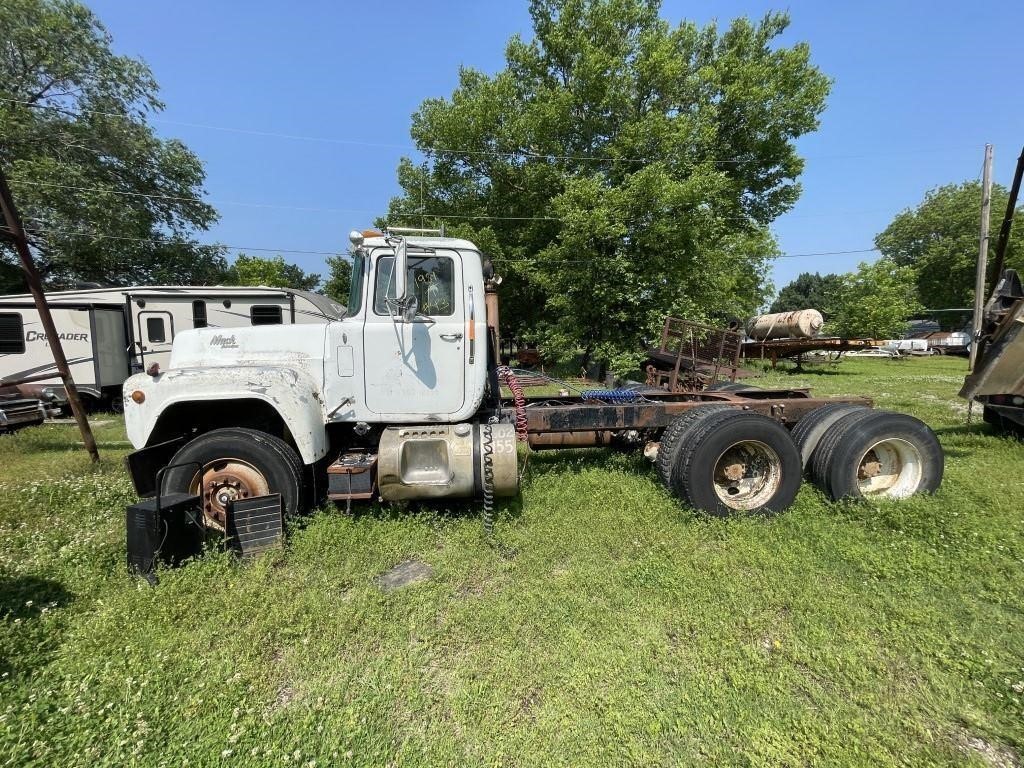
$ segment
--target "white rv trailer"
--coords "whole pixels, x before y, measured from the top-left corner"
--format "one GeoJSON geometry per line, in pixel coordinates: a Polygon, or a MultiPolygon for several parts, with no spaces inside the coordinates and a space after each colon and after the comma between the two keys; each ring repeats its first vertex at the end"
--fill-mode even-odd
{"type": "MultiPolygon", "coordinates": [[[[133,373],[145,370],[155,363],[166,369],[173,339],[182,332],[196,328],[228,328],[256,325],[322,323],[342,317],[345,307],[324,296],[294,289],[240,286],[139,286],[133,287],[84,289],[46,293],[48,303],[77,387],[92,403],[121,408],[121,383],[133,373]]],[[[67,401],[40,318],[30,295],[0,296],[0,392],[38,398],[52,406],[63,406],[67,401]],[[27,378],[36,379],[22,384],[6,384],[27,378]]],[[[226,334],[222,343],[230,346],[231,336],[226,334]]]]}

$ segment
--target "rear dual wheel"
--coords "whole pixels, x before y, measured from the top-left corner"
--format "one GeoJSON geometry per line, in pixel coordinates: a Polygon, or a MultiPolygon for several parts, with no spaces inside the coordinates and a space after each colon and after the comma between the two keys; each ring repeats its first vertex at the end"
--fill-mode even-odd
{"type": "Polygon", "coordinates": [[[682,502],[695,509],[722,516],[733,514],[769,514],[784,510],[792,504],[801,483],[801,468],[799,455],[787,431],[780,424],[762,415],[725,406],[701,406],[677,418],[665,431],[658,456],[659,476],[682,502]]]}
{"type": "MultiPolygon", "coordinates": [[[[843,411],[835,418],[829,418],[827,427],[818,433],[817,429],[826,419],[824,414],[812,419],[820,411],[835,406],[825,406],[803,418],[812,420],[802,434],[797,434],[803,420],[794,428],[793,438],[801,445],[801,439],[816,432],[818,438],[810,448],[807,466],[812,481],[830,498],[902,499],[917,493],[932,493],[938,488],[944,472],[944,456],[937,438],[932,430],[920,420],[905,414],[854,407],[843,411]]],[[[834,417],[836,410],[826,415],[834,417]]]]}
{"type": "Polygon", "coordinates": [[[791,431],[792,438],[801,456],[802,465],[805,470],[809,468],[811,457],[822,438],[838,420],[855,411],[870,411],[868,407],[844,403],[831,403],[820,407],[808,413],[799,420],[791,431]]]}

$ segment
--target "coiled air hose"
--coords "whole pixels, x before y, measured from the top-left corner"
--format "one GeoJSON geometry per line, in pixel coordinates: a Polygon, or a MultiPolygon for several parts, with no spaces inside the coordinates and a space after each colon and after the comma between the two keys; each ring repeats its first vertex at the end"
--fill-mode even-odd
{"type": "Polygon", "coordinates": [[[494,476],[493,457],[494,451],[492,424],[486,423],[481,426],[483,470],[483,526],[485,535],[489,538],[493,537],[494,523],[494,476]]]}

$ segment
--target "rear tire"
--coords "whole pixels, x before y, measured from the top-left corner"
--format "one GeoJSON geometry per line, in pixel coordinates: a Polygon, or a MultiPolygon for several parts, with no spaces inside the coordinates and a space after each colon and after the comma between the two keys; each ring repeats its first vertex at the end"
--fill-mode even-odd
{"type": "Polygon", "coordinates": [[[811,458],[811,476],[816,485],[833,500],[848,498],[882,498],[899,499],[918,493],[933,493],[940,485],[944,469],[944,455],[935,433],[923,422],[908,415],[884,411],[851,412],[837,420],[822,437],[811,458]]]}
{"type": "Polygon", "coordinates": [[[789,508],[798,493],[802,478],[799,454],[786,429],[768,417],[755,413],[730,409],[726,412],[712,413],[687,434],[685,442],[678,446],[671,486],[678,497],[690,507],[721,516],[737,513],[752,514],[771,514],[789,508]]]}
{"type": "Polygon", "coordinates": [[[672,480],[676,459],[676,454],[680,445],[685,442],[689,433],[704,419],[712,414],[733,409],[729,406],[713,404],[697,406],[676,417],[663,432],[660,440],[657,460],[656,464],[659,477],[664,485],[669,489],[673,488],[672,480]]]}
{"type": "Polygon", "coordinates": [[[170,464],[200,463],[203,468],[202,472],[194,465],[173,468],[165,473],[161,489],[163,493],[178,492],[200,495],[207,525],[218,530],[224,530],[224,515],[227,501],[272,493],[281,493],[284,515],[293,515],[303,510],[303,464],[294,449],[278,437],[256,430],[244,428],[227,428],[214,430],[200,435],[181,448],[170,464]]]}
{"type": "Polygon", "coordinates": [[[815,449],[823,436],[834,423],[844,416],[856,410],[867,410],[866,406],[861,406],[845,403],[832,403],[820,407],[808,413],[799,420],[793,428],[790,434],[801,456],[802,467],[805,471],[809,469],[810,461],[815,449]]]}

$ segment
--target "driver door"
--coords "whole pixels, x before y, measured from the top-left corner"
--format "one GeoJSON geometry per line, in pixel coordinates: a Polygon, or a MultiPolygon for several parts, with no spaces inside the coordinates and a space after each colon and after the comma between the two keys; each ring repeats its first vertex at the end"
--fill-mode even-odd
{"type": "Polygon", "coordinates": [[[394,256],[387,250],[375,259],[374,279],[364,327],[365,395],[368,409],[377,414],[420,418],[454,413],[462,407],[465,399],[465,315],[462,261],[458,252],[449,250],[419,253],[410,250],[408,257],[407,283],[409,293],[415,295],[419,308],[417,317],[410,323],[392,317],[394,286],[393,276],[394,256]]]}

